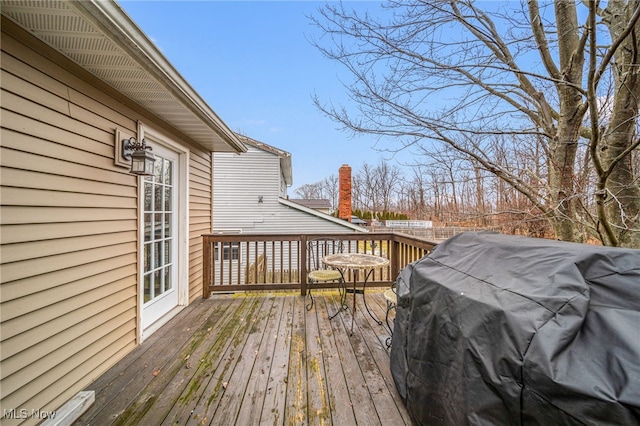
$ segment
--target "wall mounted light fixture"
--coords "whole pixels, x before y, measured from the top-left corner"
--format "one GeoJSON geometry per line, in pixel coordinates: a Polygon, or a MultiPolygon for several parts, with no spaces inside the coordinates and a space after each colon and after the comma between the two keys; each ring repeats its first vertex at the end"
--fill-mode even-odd
{"type": "Polygon", "coordinates": [[[155,161],[155,156],[149,151],[153,148],[146,145],[146,141],[144,138],[140,143],[133,137],[122,140],[122,157],[131,161],[131,166],[130,173],[137,175],[153,175],[153,168],[155,161]]]}

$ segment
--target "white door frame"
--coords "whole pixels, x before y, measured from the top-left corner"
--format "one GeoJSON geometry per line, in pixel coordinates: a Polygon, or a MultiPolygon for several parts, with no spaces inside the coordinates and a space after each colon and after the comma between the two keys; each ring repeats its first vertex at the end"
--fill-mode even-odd
{"type": "Polygon", "coordinates": [[[177,198],[177,236],[177,251],[176,255],[177,275],[178,306],[153,324],[143,330],[142,323],[144,296],[142,289],[144,262],[143,256],[144,232],[143,226],[144,220],[143,216],[144,206],[144,190],[143,177],[138,177],[138,289],[137,318],[138,342],[141,343],[154,332],[174,316],[189,303],[189,176],[189,149],[177,142],[164,132],[151,126],[138,123],[138,139],[146,139],[147,145],[152,147],[158,145],[175,152],[178,156],[178,166],[177,183],[175,187],[177,198]]]}

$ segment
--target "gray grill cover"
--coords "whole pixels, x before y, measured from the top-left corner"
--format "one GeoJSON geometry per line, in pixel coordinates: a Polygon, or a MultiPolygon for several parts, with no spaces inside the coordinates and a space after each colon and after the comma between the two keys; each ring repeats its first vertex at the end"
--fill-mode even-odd
{"type": "Polygon", "coordinates": [[[437,246],[430,255],[404,268],[397,280],[398,301],[391,354],[391,371],[398,390],[415,424],[472,425],[528,425],[597,424],[640,425],[640,250],[611,248],[489,233],[464,233],[437,246]]]}

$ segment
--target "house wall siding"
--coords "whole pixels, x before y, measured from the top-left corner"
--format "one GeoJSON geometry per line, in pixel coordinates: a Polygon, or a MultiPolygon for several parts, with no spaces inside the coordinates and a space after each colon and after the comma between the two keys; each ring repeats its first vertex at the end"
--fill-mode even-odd
{"type": "Polygon", "coordinates": [[[245,233],[249,232],[264,233],[290,233],[355,232],[341,225],[284,205],[278,201],[282,193],[281,185],[282,179],[279,156],[249,145],[248,151],[240,155],[223,153],[213,153],[214,192],[213,227],[214,232],[241,230],[245,233]],[[262,195],[262,203],[257,202],[262,195]]]}
{"type": "MultiPolygon", "coordinates": [[[[148,116],[124,106],[122,102],[105,94],[98,82],[79,78],[68,70],[74,66],[44,46],[36,51],[21,41],[26,35],[3,25],[1,66],[2,110],[0,159],[1,171],[0,259],[1,265],[0,299],[1,388],[0,411],[26,409],[55,410],[137,346],[138,180],[125,169],[113,165],[115,128],[136,135],[137,119],[148,120],[148,116]]],[[[201,296],[201,234],[211,232],[211,161],[209,153],[189,146],[189,273],[190,301],[201,296]]],[[[2,419],[2,425],[18,424],[20,420],[2,419]]],[[[24,424],[34,424],[39,421],[30,417],[24,424]]]]}
{"type": "Polygon", "coordinates": [[[215,199],[213,213],[213,222],[214,232],[221,229],[236,229],[241,228],[248,232],[252,230],[262,230],[264,222],[277,213],[277,201],[280,189],[280,165],[278,156],[251,146],[247,146],[248,151],[240,155],[224,153],[214,153],[213,179],[215,199]],[[258,201],[262,196],[262,204],[258,201]]]}
{"type": "Polygon", "coordinates": [[[202,235],[210,233],[212,229],[212,163],[210,153],[192,149],[190,153],[189,184],[189,251],[189,303],[202,297],[203,260],[202,235]]]}

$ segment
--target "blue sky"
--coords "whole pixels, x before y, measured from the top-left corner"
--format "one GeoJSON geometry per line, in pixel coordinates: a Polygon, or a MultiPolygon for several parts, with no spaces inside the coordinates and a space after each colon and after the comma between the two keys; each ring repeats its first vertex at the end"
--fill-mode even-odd
{"type": "MultiPolygon", "coordinates": [[[[319,181],[337,172],[341,164],[349,164],[355,171],[364,163],[375,164],[382,158],[391,157],[376,150],[376,137],[366,136],[352,138],[313,105],[312,96],[316,92],[322,100],[340,103],[348,100],[341,81],[348,82],[350,78],[339,65],[323,57],[309,40],[322,35],[306,16],[316,12],[323,2],[301,1],[179,1],[118,0],[121,6],[163,53],[174,66],[231,129],[291,153],[294,180],[290,195],[301,185],[319,181]]],[[[347,5],[363,9],[376,8],[377,2],[351,2],[347,5]]]]}

